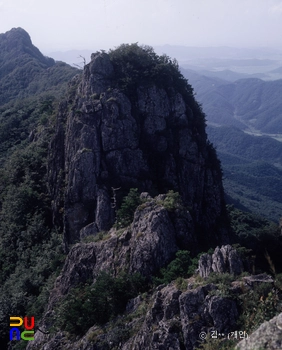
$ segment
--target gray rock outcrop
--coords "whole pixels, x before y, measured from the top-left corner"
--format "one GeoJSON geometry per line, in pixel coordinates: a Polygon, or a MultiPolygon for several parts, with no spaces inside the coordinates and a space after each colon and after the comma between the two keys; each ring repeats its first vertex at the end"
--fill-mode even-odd
{"type": "Polygon", "coordinates": [[[52,350],[78,349],[89,350],[97,349],[102,350],[118,348],[124,350],[161,350],[165,349],[176,350],[192,350],[200,344],[200,332],[208,333],[214,330],[226,333],[234,329],[238,314],[236,303],[228,298],[213,295],[209,293],[216,290],[216,286],[211,284],[193,288],[193,278],[188,283],[187,291],[181,291],[173,284],[163,287],[158,287],[156,292],[150,297],[140,296],[130,302],[126,316],[128,321],[121,320],[123,324],[122,328],[118,329],[112,326],[102,335],[95,326],[91,327],[86,335],[78,341],[70,341],[64,333],[60,332],[53,336],[45,335],[36,331],[35,340],[28,345],[29,350],[37,349],[52,350]]]}
{"type": "Polygon", "coordinates": [[[51,143],[48,169],[49,177],[48,182],[53,201],[53,214],[54,220],[64,225],[66,246],[79,241],[81,229],[94,222],[98,231],[110,229],[115,219],[112,188],[120,188],[117,192],[118,202],[127,194],[130,188],[136,188],[154,195],[172,190],[180,193],[184,204],[190,211],[194,227],[203,248],[212,242],[214,246],[219,243],[228,243],[228,237],[220,166],[212,146],[208,143],[204,127],[204,116],[193,96],[189,94],[189,102],[172,84],[169,88],[141,82],[130,95],[113,85],[114,68],[109,55],[105,53],[92,54],[92,60],[85,68],[80,82],[75,78],[71,84],[68,102],[62,103],[57,122],[57,132],[51,143]],[[62,198],[62,185],[65,193],[62,198]]]}
{"type": "Polygon", "coordinates": [[[241,258],[239,254],[236,249],[229,245],[227,245],[220,247],[222,248],[217,247],[212,255],[208,254],[204,254],[200,257],[198,270],[201,277],[208,277],[210,273],[214,272],[215,273],[228,273],[236,275],[242,274],[243,270],[243,263],[241,258]]]}
{"type": "MultiPolygon", "coordinates": [[[[211,283],[199,282],[195,276],[181,282],[185,283],[179,287],[176,282],[159,286],[149,293],[140,295],[128,302],[124,316],[120,316],[112,323],[106,324],[101,328],[94,324],[83,337],[78,340],[70,340],[67,333],[61,331],[50,335],[45,335],[39,331],[35,333],[35,340],[28,345],[28,350],[62,350],[66,349],[79,350],[105,350],[118,348],[124,350],[161,350],[165,349],[182,350],[192,350],[198,347],[202,341],[200,334],[208,335],[215,331],[226,335],[237,329],[237,321],[239,316],[240,306],[238,302],[238,296],[251,291],[255,286],[273,283],[273,279],[265,274],[253,276],[246,276],[225,286],[223,291],[222,286],[211,283]],[[233,300],[232,295],[237,295],[233,300]]],[[[153,199],[143,193],[142,198],[147,198],[147,202],[140,206],[137,210],[132,225],[121,232],[115,230],[111,230],[106,240],[90,243],[80,243],[73,246],[69,253],[61,274],[58,278],[51,293],[47,310],[41,326],[44,331],[52,327],[56,309],[63,297],[67,295],[70,289],[80,283],[95,279],[101,271],[111,271],[114,275],[119,273],[123,266],[127,266],[129,273],[140,272],[148,277],[167,263],[179,248],[177,241],[176,223],[179,219],[189,224],[189,216],[187,212],[170,217],[169,212],[160,204],[167,196],[158,196],[153,199]]],[[[226,257],[236,255],[227,253],[234,249],[229,246],[215,248],[215,256],[221,256],[222,252],[226,253],[226,257]]],[[[279,344],[280,334],[277,330],[272,344],[279,344]]],[[[187,239],[192,246],[193,241],[189,241],[193,236],[193,227],[191,227],[191,237],[187,232],[187,239]]],[[[266,344],[270,344],[270,334],[273,329],[266,333],[266,344]]],[[[214,264],[220,271],[225,272],[218,264],[214,264]]],[[[265,347],[265,349],[279,349],[274,347],[265,347]]],[[[246,350],[252,347],[241,347],[246,350]]],[[[262,335],[258,333],[257,339],[262,335]]]]}
{"type": "MultiPolygon", "coordinates": [[[[133,221],[130,227],[122,230],[111,229],[106,235],[106,239],[101,238],[99,242],[84,243],[80,243],[73,246],[70,250],[61,273],[56,282],[55,287],[51,294],[51,298],[49,309],[52,309],[52,305],[58,301],[60,297],[68,293],[69,289],[79,284],[90,280],[94,281],[101,271],[109,271],[115,276],[122,271],[127,271],[130,273],[140,272],[143,276],[149,277],[157,273],[161,267],[166,266],[173,258],[179,249],[196,248],[198,243],[195,238],[194,229],[190,213],[186,210],[177,209],[174,213],[169,212],[162,204],[166,196],[164,195],[154,198],[150,198],[136,210],[133,221]]],[[[90,224],[83,229],[81,234],[86,233],[94,238],[97,237],[96,227],[90,224]]]]}
{"type": "Polygon", "coordinates": [[[236,347],[236,350],[251,350],[255,349],[266,350],[278,350],[282,348],[282,312],[279,315],[273,318],[269,321],[264,323],[254,332],[246,339],[242,340],[236,347]]]}

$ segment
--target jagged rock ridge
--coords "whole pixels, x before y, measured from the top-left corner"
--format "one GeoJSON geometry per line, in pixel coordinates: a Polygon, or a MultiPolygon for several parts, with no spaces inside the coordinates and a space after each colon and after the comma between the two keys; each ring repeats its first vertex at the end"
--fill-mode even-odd
{"type": "MultiPolygon", "coordinates": [[[[54,307],[60,303],[63,294],[67,293],[70,287],[92,276],[116,263],[116,267],[124,264],[126,249],[134,248],[134,244],[145,247],[143,238],[137,237],[135,232],[131,238],[127,228],[118,238],[113,231],[110,240],[98,243],[78,244],[73,247],[69,254],[62,272],[58,279],[52,292],[42,326],[43,333],[39,331],[35,332],[35,341],[28,344],[28,349],[42,349],[46,350],[61,349],[105,350],[118,348],[123,350],[136,349],[142,349],[146,350],[157,349],[193,350],[198,347],[207,335],[213,332],[227,334],[237,329],[237,323],[240,311],[240,306],[234,295],[239,296],[252,291],[255,285],[269,285],[273,287],[273,279],[265,274],[240,278],[232,282],[230,286],[225,286],[229,292],[235,293],[232,298],[230,293],[223,292],[219,285],[203,280],[197,280],[194,276],[184,281],[184,285],[180,286],[173,282],[167,285],[160,285],[154,290],[130,300],[127,305],[125,314],[114,321],[101,327],[93,325],[81,339],[70,339],[66,332],[60,331],[55,334],[48,334],[48,330],[52,325],[52,318],[57,316],[54,312],[54,307]],[[119,245],[120,251],[116,250],[119,245]]],[[[264,324],[251,336],[249,340],[238,345],[238,349],[252,349],[255,343],[258,349],[260,345],[267,345],[262,348],[268,349],[267,344],[271,344],[271,349],[278,349],[277,344],[281,344],[280,319],[275,318],[269,324],[264,324]],[[271,337],[271,331],[276,333],[271,337]]],[[[225,265],[221,260],[222,252],[238,266],[243,264],[238,254],[235,258],[235,252],[229,245],[215,248],[213,259],[221,261],[218,265],[219,270],[223,270],[225,265]]],[[[141,269],[141,265],[135,265],[135,269],[141,269]]],[[[142,235],[148,237],[150,230],[142,235]]],[[[140,220],[139,215],[136,215],[135,220],[140,220]]],[[[149,257],[153,260],[153,254],[149,257]]],[[[141,221],[145,222],[144,216],[141,221]]]]}
{"type": "MultiPolygon", "coordinates": [[[[55,137],[50,151],[49,178],[50,189],[54,200],[53,205],[54,219],[60,222],[60,213],[64,212],[63,217],[66,243],[72,243],[79,240],[81,228],[92,223],[94,231],[108,230],[114,222],[115,212],[113,205],[113,188],[118,189],[116,193],[119,201],[133,186],[154,195],[172,190],[179,192],[192,217],[195,232],[202,246],[227,241],[224,202],[220,167],[214,150],[207,140],[203,113],[191,93],[191,87],[187,86],[187,91],[183,93],[173,84],[164,84],[144,78],[127,90],[117,83],[115,77],[120,74],[110,53],[97,53],[92,55],[92,60],[84,69],[82,80],[75,79],[72,83],[72,91],[67,102],[61,105],[55,137]],[[64,198],[60,193],[59,183],[66,183],[64,198]]],[[[136,46],[131,47],[136,50],[136,46]]]]}

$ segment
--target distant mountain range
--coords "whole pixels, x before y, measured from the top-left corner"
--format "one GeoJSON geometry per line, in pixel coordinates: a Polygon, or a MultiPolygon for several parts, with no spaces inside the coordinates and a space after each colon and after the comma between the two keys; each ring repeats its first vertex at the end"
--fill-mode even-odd
{"type": "Polygon", "coordinates": [[[239,79],[234,82],[229,82],[222,79],[203,76],[190,70],[182,70],[194,88],[199,102],[203,104],[208,122],[218,125],[231,125],[236,126],[243,130],[258,133],[266,133],[273,134],[282,133],[282,98],[282,80],[266,81],[256,78],[239,79]]]}
{"type": "Polygon", "coordinates": [[[212,142],[216,149],[222,165],[224,176],[224,185],[227,201],[244,210],[250,211],[273,220],[277,222],[282,214],[282,200],[281,196],[282,186],[282,143],[272,138],[265,136],[260,137],[249,135],[237,128],[232,126],[228,126],[216,127],[208,126],[207,130],[210,141],[212,142]]]}
{"type": "MultiPolygon", "coordinates": [[[[219,157],[221,161],[224,175],[224,185],[227,202],[232,203],[244,210],[248,210],[273,220],[277,222],[282,213],[282,200],[281,196],[282,184],[282,143],[276,140],[282,140],[282,80],[266,81],[256,78],[245,78],[230,82],[215,75],[207,74],[203,75],[198,71],[182,69],[183,74],[193,86],[197,100],[201,103],[207,119],[208,125],[207,131],[209,138],[216,148],[219,157]]],[[[236,75],[233,71],[231,76],[235,79],[236,75]]]]}
{"type": "MultiPolygon", "coordinates": [[[[191,69],[203,75],[221,78],[230,81],[234,81],[238,79],[252,77],[268,80],[273,80],[282,78],[281,65],[282,67],[282,50],[266,48],[249,49],[245,49],[226,47],[190,47],[182,46],[165,45],[153,47],[158,54],[166,54],[173,58],[177,59],[181,67],[187,69],[191,69]]],[[[91,50],[76,50],[49,52],[45,53],[49,56],[52,57],[57,61],[63,61],[69,64],[83,68],[84,61],[89,64],[91,54],[102,48],[98,47],[91,50]]]]}

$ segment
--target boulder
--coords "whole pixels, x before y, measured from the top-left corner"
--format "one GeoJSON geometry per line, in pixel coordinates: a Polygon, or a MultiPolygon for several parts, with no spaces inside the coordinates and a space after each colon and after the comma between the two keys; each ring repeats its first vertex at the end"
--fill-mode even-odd
{"type": "Polygon", "coordinates": [[[255,331],[246,339],[242,339],[236,347],[236,350],[251,350],[255,349],[266,350],[277,350],[282,348],[282,312],[280,314],[273,318],[269,321],[265,322],[255,331]]]}
{"type": "Polygon", "coordinates": [[[241,258],[239,254],[236,249],[229,245],[220,247],[216,247],[212,255],[208,254],[202,254],[199,260],[198,270],[200,277],[208,277],[209,274],[213,272],[216,273],[228,273],[236,275],[242,274],[243,270],[243,263],[241,258]]]}

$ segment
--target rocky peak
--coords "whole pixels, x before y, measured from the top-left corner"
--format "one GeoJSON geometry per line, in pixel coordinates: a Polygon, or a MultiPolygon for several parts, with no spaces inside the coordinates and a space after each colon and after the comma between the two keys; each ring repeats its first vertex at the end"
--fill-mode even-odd
{"type": "Polygon", "coordinates": [[[17,28],[13,28],[9,31],[3,34],[1,34],[3,40],[3,37],[6,37],[7,42],[8,42],[11,44],[18,42],[20,42],[20,41],[26,44],[26,45],[30,45],[32,44],[31,39],[28,33],[23,29],[19,27],[17,28]]]}
{"type": "MultiPolygon", "coordinates": [[[[80,229],[92,223],[100,230],[108,230],[114,222],[116,208],[113,208],[113,189],[117,189],[117,206],[132,187],[155,195],[173,190],[181,194],[184,205],[189,208],[195,230],[202,245],[228,242],[220,167],[214,150],[206,139],[204,116],[192,93],[192,89],[184,80],[175,64],[167,59],[156,57],[150,50],[129,45],[108,53],[93,53],[91,62],[85,67],[82,79],[77,88],[74,98],[68,103],[60,116],[61,122],[66,124],[66,131],[64,135],[64,149],[60,149],[64,166],[60,171],[65,174],[65,197],[61,198],[58,190],[54,200],[53,215],[57,217],[60,207],[64,205],[64,213],[61,222],[64,222],[65,240],[67,244],[78,241],[80,229]],[[167,70],[159,73],[162,68],[167,70]]],[[[51,155],[49,164],[51,177],[50,188],[56,187],[57,179],[53,176],[56,160],[51,155]]],[[[62,134],[56,134],[51,147],[62,144],[62,134]]]]}
{"type": "MultiPolygon", "coordinates": [[[[0,105],[6,103],[15,98],[21,98],[25,97],[29,94],[34,94],[38,92],[38,90],[42,90],[42,86],[38,87],[36,83],[31,89],[31,85],[36,79],[40,81],[42,78],[41,74],[51,67],[55,66],[55,61],[51,58],[46,57],[33,45],[29,35],[26,31],[21,28],[14,28],[4,34],[0,34],[0,76],[1,80],[0,93],[0,105]]],[[[51,82],[47,81],[45,87],[49,86],[51,82]]],[[[64,76],[61,80],[65,80],[64,76]]]]}
{"type": "Polygon", "coordinates": [[[6,55],[10,56],[11,60],[13,55],[17,54],[18,58],[22,58],[18,56],[28,55],[32,58],[36,59],[46,66],[51,66],[55,63],[53,59],[45,57],[32,43],[31,39],[28,33],[24,29],[20,28],[12,28],[11,30],[3,34],[0,34],[0,41],[1,55],[5,54],[6,55]]]}

